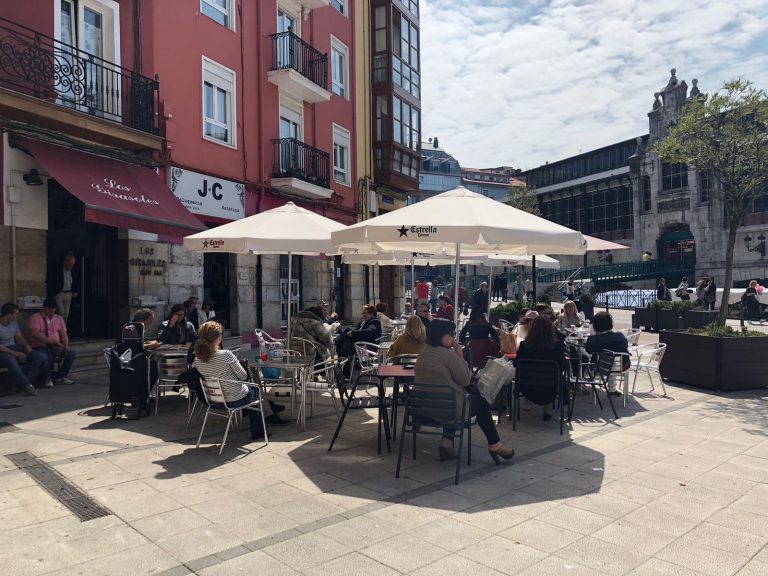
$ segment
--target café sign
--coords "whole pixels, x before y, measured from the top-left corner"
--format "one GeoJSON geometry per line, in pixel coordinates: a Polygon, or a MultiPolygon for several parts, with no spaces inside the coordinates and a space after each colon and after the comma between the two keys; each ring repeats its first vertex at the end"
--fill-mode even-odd
{"type": "Polygon", "coordinates": [[[236,220],[244,217],[244,184],[221,179],[189,170],[176,167],[172,167],[169,171],[169,185],[174,194],[191,213],[203,216],[211,216],[231,220],[236,220]]]}

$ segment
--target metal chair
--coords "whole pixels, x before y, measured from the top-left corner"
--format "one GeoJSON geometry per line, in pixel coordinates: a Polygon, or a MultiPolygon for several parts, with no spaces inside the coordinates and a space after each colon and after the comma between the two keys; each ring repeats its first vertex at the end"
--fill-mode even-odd
{"type": "Polygon", "coordinates": [[[641,370],[647,372],[651,385],[651,392],[655,391],[655,388],[652,373],[656,373],[659,377],[663,392],[663,396],[667,396],[663,379],[661,377],[659,368],[667,346],[666,342],[665,343],[649,344],[638,346],[635,350],[637,357],[632,362],[632,367],[635,373],[632,386],[632,393],[634,393],[638,374],[641,370]]]}
{"type": "Polygon", "coordinates": [[[159,398],[165,395],[165,391],[169,389],[173,389],[177,387],[177,379],[187,368],[187,352],[180,352],[178,353],[156,355],[155,358],[158,365],[158,382],[154,388],[155,392],[155,415],[157,415],[159,408],[159,398]]]}
{"type": "Polygon", "coordinates": [[[499,319],[498,321],[499,327],[507,332],[511,332],[513,329],[515,325],[515,323],[503,319],[499,319]]]}
{"type": "Polygon", "coordinates": [[[256,399],[244,406],[232,407],[227,405],[222,388],[222,382],[238,385],[251,383],[215,378],[201,378],[201,384],[207,408],[196,447],[199,448],[209,414],[227,418],[227,423],[219,452],[221,454],[225,445],[232,420],[238,416],[244,410],[259,409],[261,415],[265,447],[269,442],[263,408],[261,410],[262,400],[261,390],[257,387],[255,389],[256,399]]]}
{"type": "Polygon", "coordinates": [[[569,387],[565,386],[561,368],[555,360],[543,360],[523,359],[517,361],[514,388],[512,395],[513,406],[512,411],[513,430],[516,430],[516,423],[520,418],[520,395],[524,396],[533,402],[540,405],[547,405],[559,400],[560,414],[560,434],[563,434],[564,423],[567,417],[565,408],[566,404],[565,397],[570,397],[569,387]]]}
{"type": "MultiPolygon", "coordinates": [[[[334,391],[338,388],[340,381],[343,381],[343,368],[349,358],[331,358],[317,363],[313,366],[305,379],[305,392],[310,394],[310,417],[313,417],[314,407],[314,398],[316,394],[330,393],[331,400],[338,420],[340,413],[336,400],[334,391]]],[[[301,410],[305,409],[303,401],[299,409],[299,419],[301,415],[301,410]]]]}
{"type": "Polygon", "coordinates": [[[454,483],[458,485],[460,477],[461,455],[464,442],[464,431],[467,430],[467,465],[471,466],[471,448],[472,444],[471,427],[474,422],[469,416],[469,402],[466,394],[462,396],[461,405],[461,418],[457,420],[457,402],[455,390],[451,386],[444,384],[425,384],[413,382],[405,386],[404,393],[404,415],[402,425],[396,472],[395,476],[399,479],[406,432],[412,434],[412,459],[416,460],[416,434],[422,434],[442,437],[444,428],[453,428],[459,436],[458,457],[456,461],[456,469],[454,483]],[[439,428],[439,431],[429,431],[424,428],[439,428]]]}

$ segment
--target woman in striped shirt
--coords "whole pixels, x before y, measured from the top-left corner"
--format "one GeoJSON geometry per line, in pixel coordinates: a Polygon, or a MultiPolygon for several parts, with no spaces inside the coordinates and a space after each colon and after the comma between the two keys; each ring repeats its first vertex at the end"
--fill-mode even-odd
{"type": "MultiPolygon", "coordinates": [[[[234,407],[243,406],[251,403],[254,399],[256,393],[254,387],[244,382],[248,376],[246,371],[241,365],[233,352],[221,349],[223,334],[221,324],[215,321],[207,321],[200,328],[195,346],[195,354],[196,358],[193,364],[203,378],[219,378],[224,397],[228,407],[234,407]]],[[[260,412],[256,410],[248,410],[252,439],[262,438],[264,434],[260,412]]]]}

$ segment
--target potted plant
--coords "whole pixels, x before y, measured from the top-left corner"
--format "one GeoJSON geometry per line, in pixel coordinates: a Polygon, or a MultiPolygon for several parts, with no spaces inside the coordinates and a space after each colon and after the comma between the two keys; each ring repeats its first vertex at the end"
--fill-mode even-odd
{"type": "Polygon", "coordinates": [[[498,320],[501,319],[514,323],[516,323],[521,315],[524,315],[528,309],[522,303],[515,301],[511,301],[511,302],[497,306],[490,311],[489,318],[489,322],[494,325],[498,325],[498,320]]]}
{"type": "Polygon", "coordinates": [[[644,327],[648,331],[654,330],[658,324],[657,313],[656,315],[657,308],[653,305],[655,301],[648,304],[646,307],[634,308],[634,312],[632,318],[632,324],[633,328],[639,328],[644,327]]]}
{"type": "Polygon", "coordinates": [[[767,335],[761,332],[743,329],[735,330],[729,326],[721,326],[713,322],[702,329],[690,329],[682,331],[662,331],[659,336],[659,342],[668,344],[659,369],[663,378],[693,386],[716,390],[730,390],[759,389],[768,387],[768,356],[765,352],[768,342],[764,339],[767,335]]]}

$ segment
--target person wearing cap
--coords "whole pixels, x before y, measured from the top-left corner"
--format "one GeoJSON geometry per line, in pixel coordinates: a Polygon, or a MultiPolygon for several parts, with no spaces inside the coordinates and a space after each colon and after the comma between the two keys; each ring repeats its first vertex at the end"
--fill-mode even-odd
{"type": "Polygon", "coordinates": [[[48,374],[52,364],[56,359],[59,363],[59,369],[55,376],[55,383],[60,384],[73,384],[73,380],[67,377],[76,358],[76,352],[69,347],[69,341],[65,319],[56,313],[57,303],[55,299],[49,297],[44,300],[42,310],[29,318],[29,343],[33,350],[38,353],[44,360],[41,369],[46,375],[45,387],[53,387],[53,378],[48,374]]]}
{"type": "Polygon", "coordinates": [[[338,315],[335,311],[329,315],[329,304],[324,300],[322,299],[318,301],[316,306],[320,309],[324,324],[332,324],[338,321],[338,315]]]}

